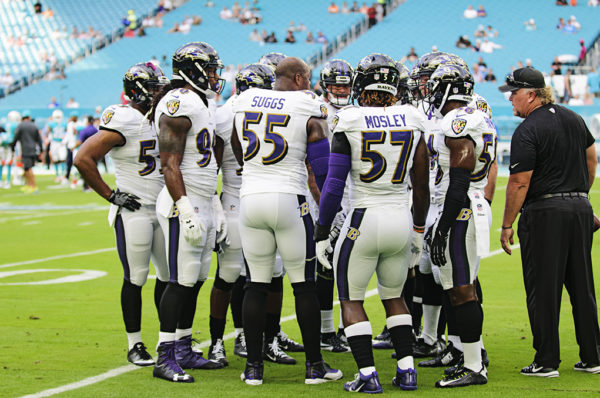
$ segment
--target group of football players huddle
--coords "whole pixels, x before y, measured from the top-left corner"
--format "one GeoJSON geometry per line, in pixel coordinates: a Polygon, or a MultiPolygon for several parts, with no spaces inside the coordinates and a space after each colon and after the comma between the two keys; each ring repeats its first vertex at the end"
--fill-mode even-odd
{"type": "Polygon", "coordinates": [[[490,204],[494,194],[496,131],[487,102],[473,94],[474,81],[464,61],[453,54],[436,52],[423,55],[411,71],[385,54],[369,54],[355,68],[339,58],[325,63],[320,72],[321,97],[310,91],[310,69],[302,60],[274,52],[243,68],[236,76],[236,93],[221,107],[214,100],[224,87],[218,72],[224,67],[215,49],[201,41],[181,46],[173,55],[171,80],[151,61],[129,67],[123,79],[130,105],[112,105],[102,113],[100,131],[84,143],[73,162],[92,189],[111,203],[108,220],[115,231],[118,253],[125,273],[120,299],[129,344],[128,361],[141,366],[154,365],[153,376],[175,382],[194,382],[185,369],[218,369],[228,365],[223,340],[227,310],[230,305],[236,333],[234,353],[247,359],[241,378],[248,385],[263,384],[263,360],[284,364],[297,363],[286,351],[306,352],[306,385],[341,379],[344,375],[324,362],[320,351],[352,352],[359,370],[354,380],[344,383],[346,391],[372,393],[382,392],[373,357],[373,348],[393,348],[397,364],[393,385],[407,391],[418,388],[413,357],[435,357],[418,365],[446,367],[445,376],[435,384],[440,388],[486,384],[488,359],[481,341],[483,317],[477,274],[480,259],[489,251],[490,204]],[[210,347],[207,357],[193,345],[192,328],[198,293],[208,274],[213,250],[217,251],[218,264],[210,299],[210,347]],[[150,258],[157,269],[154,297],[160,323],[156,363],[141,340],[141,290],[148,276],[150,258]],[[285,273],[291,282],[303,345],[292,340],[279,328],[285,273]],[[362,304],[373,273],[386,314],[386,328],[376,339],[362,304]],[[111,189],[102,179],[95,163],[107,153],[114,159],[117,189],[111,189]],[[342,311],[339,330],[335,333],[332,306],[336,283],[342,311]],[[439,338],[441,312],[448,328],[448,343],[439,338]],[[222,174],[222,190],[217,194],[217,174],[222,174]]]}

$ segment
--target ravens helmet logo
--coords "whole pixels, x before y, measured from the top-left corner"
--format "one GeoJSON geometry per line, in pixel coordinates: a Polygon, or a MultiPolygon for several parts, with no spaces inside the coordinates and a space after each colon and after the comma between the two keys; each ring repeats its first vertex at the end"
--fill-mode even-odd
{"type": "Polygon", "coordinates": [[[103,124],[108,124],[112,118],[114,114],[114,111],[110,110],[106,110],[102,115],[102,120],[103,124]]]}
{"type": "Polygon", "coordinates": [[[459,134],[463,132],[466,126],[467,122],[465,119],[461,119],[459,118],[452,121],[452,129],[454,133],[458,135],[459,134]]]}
{"type": "Polygon", "coordinates": [[[167,102],[167,109],[170,114],[173,115],[177,112],[180,106],[180,100],[174,99],[167,102]]]}

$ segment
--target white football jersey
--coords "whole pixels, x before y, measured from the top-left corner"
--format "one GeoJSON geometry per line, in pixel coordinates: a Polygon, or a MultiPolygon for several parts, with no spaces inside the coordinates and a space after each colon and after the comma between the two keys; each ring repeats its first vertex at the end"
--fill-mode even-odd
{"type": "Polygon", "coordinates": [[[488,171],[496,156],[496,130],[493,123],[486,113],[468,106],[452,110],[443,117],[441,124],[443,135],[439,140],[434,140],[434,148],[438,155],[439,179],[435,192],[435,203],[442,205],[449,185],[450,151],[445,142],[445,138],[458,138],[469,137],[475,144],[475,152],[476,160],[475,167],[471,174],[469,191],[483,190],[487,183],[488,171]]]}
{"type": "Polygon", "coordinates": [[[422,113],[409,104],[389,107],[361,107],[349,106],[337,112],[333,133],[344,132],[351,146],[351,172],[350,203],[353,208],[374,207],[382,205],[409,205],[409,172],[412,167],[415,150],[424,130],[422,113]]]}
{"type": "Polygon", "coordinates": [[[308,138],[306,128],[309,117],[327,118],[327,109],[314,93],[306,91],[277,91],[252,88],[241,93],[235,101],[234,107],[236,131],[244,152],[244,164],[240,196],[252,193],[279,192],[305,195],[307,190],[306,151],[308,138]]]}
{"type": "Polygon", "coordinates": [[[491,120],[492,116],[492,110],[489,104],[485,98],[478,94],[474,93],[472,97],[472,101],[468,104],[469,107],[477,109],[487,114],[487,115],[491,120]]]}
{"type": "Polygon", "coordinates": [[[231,136],[233,128],[234,116],[233,104],[238,95],[232,95],[225,104],[218,108],[216,115],[216,135],[220,137],[224,143],[223,158],[221,163],[222,181],[222,192],[238,197],[242,182],[241,169],[236,159],[231,146],[231,136]]]}
{"type": "Polygon", "coordinates": [[[181,88],[171,90],[162,98],[157,106],[155,118],[155,124],[158,134],[160,133],[159,126],[160,115],[164,114],[170,117],[187,117],[191,122],[191,127],[187,133],[186,143],[182,162],[180,168],[185,185],[186,193],[206,197],[212,197],[215,193],[217,181],[217,166],[213,151],[215,135],[215,117],[211,104],[207,107],[198,94],[188,89],[181,88]]]}
{"type": "Polygon", "coordinates": [[[141,203],[147,205],[155,205],[158,194],[164,185],[163,177],[160,172],[161,164],[160,164],[157,135],[150,123],[141,112],[128,105],[113,105],[106,108],[102,114],[100,128],[120,134],[125,140],[125,145],[112,148],[109,153],[114,163],[115,168],[116,184],[120,190],[134,194],[141,198],[141,203]]]}
{"type": "Polygon", "coordinates": [[[322,101],[323,103],[327,109],[327,123],[329,127],[328,134],[328,138],[330,142],[331,142],[333,135],[332,131],[333,129],[333,121],[335,116],[340,109],[336,107],[330,103],[323,100],[322,101]]]}

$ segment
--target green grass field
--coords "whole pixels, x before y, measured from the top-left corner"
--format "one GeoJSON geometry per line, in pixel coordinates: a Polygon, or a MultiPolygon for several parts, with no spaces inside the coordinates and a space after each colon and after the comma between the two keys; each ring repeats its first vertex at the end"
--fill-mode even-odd
{"type": "MultiPolygon", "coordinates": [[[[60,387],[117,369],[126,373],[59,394],[65,397],[78,396],[103,397],[162,396],[172,397],[196,395],[206,393],[212,396],[332,396],[345,394],[342,381],[314,386],[304,386],[303,353],[295,354],[300,364],[293,366],[265,364],[265,383],[260,387],[248,387],[238,379],[245,361],[233,355],[233,339],[226,342],[230,366],[222,371],[191,371],[197,382],[187,385],[179,385],[152,378],[152,368],[127,367],[126,354],[127,344],[120,308],[120,293],[122,270],[114,245],[114,236],[106,221],[107,204],[95,194],[57,187],[50,176],[38,177],[40,194],[25,197],[16,187],[0,192],[0,382],[0,397],[17,397],[60,387]],[[107,273],[99,278],[69,283],[39,284],[49,280],[84,274],[85,269],[107,273]]],[[[434,383],[441,376],[442,369],[418,369],[419,389],[412,395],[453,396],[468,394],[475,396],[596,396],[600,391],[600,376],[577,373],[571,367],[579,360],[568,295],[564,293],[560,328],[562,361],[560,377],[555,379],[527,378],[519,374],[519,369],[533,360],[532,340],[526,311],[519,250],[514,250],[512,257],[501,252],[483,260],[479,274],[484,293],[484,341],[491,360],[488,385],[450,391],[435,390],[434,383]]],[[[144,291],[142,335],[147,346],[153,348],[157,342],[158,323],[152,297],[154,281],[150,279],[144,291]]],[[[209,339],[208,320],[208,298],[213,279],[209,279],[201,291],[194,328],[195,338],[203,341],[209,339]]],[[[374,352],[385,394],[410,394],[393,388],[391,382],[396,367],[389,350],[374,352]]],[[[499,178],[490,248],[495,251],[500,248],[499,231],[504,201],[506,178],[499,178]]],[[[356,370],[351,354],[323,353],[327,362],[345,372],[344,380],[351,380],[356,370]]],[[[380,331],[385,322],[379,298],[372,296],[364,302],[376,334],[380,331]]],[[[293,297],[291,287],[286,283],[282,318],[293,314],[293,297]]],[[[295,339],[301,339],[298,327],[294,319],[282,322],[282,329],[295,339]]],[[[597,236],[593,252],[596,280],[600,274],[600,249],[597,236]]],[[[592,205],[600,210],[599,188],[592,192],[592,205]]],[[[226,333],[233,331],[230,318],[226,333]]],[[[340,310],[336,305],[335,320],[340,310]]]]}

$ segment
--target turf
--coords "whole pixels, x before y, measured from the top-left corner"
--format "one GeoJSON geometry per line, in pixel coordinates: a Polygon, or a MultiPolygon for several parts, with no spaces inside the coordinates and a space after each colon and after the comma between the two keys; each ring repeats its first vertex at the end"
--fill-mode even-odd
{"type": "MultiPolygon", "coordinates": [[[[126,365],[126,341],[119,303],[122,271],[114,246],[114,237],[106,221],[107,203],[94,194],[54,186],[51,176],[38,177],[41,193],[28,196],[21,194],[17,187],[0,192],[0,329],[0,397],[12,397],[35,393],[85,379],[126,365]],[[11,283],[39,282],[78,274],[74,269],[104,271],[106,276],[82,282],[28,285],[7,285],[11,283]],[[24,264],[25,261],[90,251],[95,253],[24,264]],[[40,269],[57,270],[6,276],[5,272],[40,269]]],[[[502,253],[483,260],[479,276],[484,290],[484,341],[491,359],[488,385],[449,391],[435,390],[434,385],[442,370],[419,369],[419,390],[412,394],[432,396],[455,396],[469,394],[480,396],[573,396],[596,395],[600,390],[600,376],[579,373],[572,370],[572,365],[579,360],[568,296],[564,293],[560,329],[562,361],[560,377],[555,379],[526,378],[517,371],[532,361],[533,354],[520,265],[520,254],[517,249],[511,257],[502,253]]],[[[224,370],[191,372],[197,381],[189,385],[178,385],[151,378],[151,368],[140,368],[95,384],[59,394],[63,396],[123,397],[138,396],[163,396],[174,397],[204,393],[213,396],[335,396],[344,394],[341,381],[315,386],[303,385],[303,354],[294,354],[300,364],[293,366],[265,364],[265,384],[260,387],[248,387],[238,379],[245,361],[233,355],[233,340],[227,340],[226,345],[230,366],[224,370]]],[[[152,297],[153,280],[149,280],[144,292],[142,333],[146,345],[152,348],[156,345],[158,324],[152,297]]],[[[376,363],[385,394],[404,394],[390,386],[396,365],[389,350],[375,351],[376,363]]],[[[208,298],[213,279],[209,279],[201,290],[194,328],[196,339],[208,340],[208,298]]],[[[499,249],[499,233],[506,178],[499,178],[496,200],[493,205],[494,217],[491,242],[492,250],[499,249]]],[[[344,380],[350,380],[356,370],[351,354],[324,353],[325,360],[345,373],[344,380]]],[[[376,334],[384,325],[382,306],[377,297],[373,295],[364,302],[376,334]]],[[[286,283],[283,316],[293,314],[293,297],[290,286],[286,283]]],[[[295,319],[282,324],[283,330],[298,341],[300,336],[295,319]]],[[[600,248],[596,240],[593,253],[595,275],[599,275],[600,248]]],[[[600,200],[592,191],[592,203],[596,209],[600,208],[600,200]]],[[[226,333],[233,331],[229,318],[226,333]]],[[[340,309],[335,306],[335,320],[340,309]]]]}

